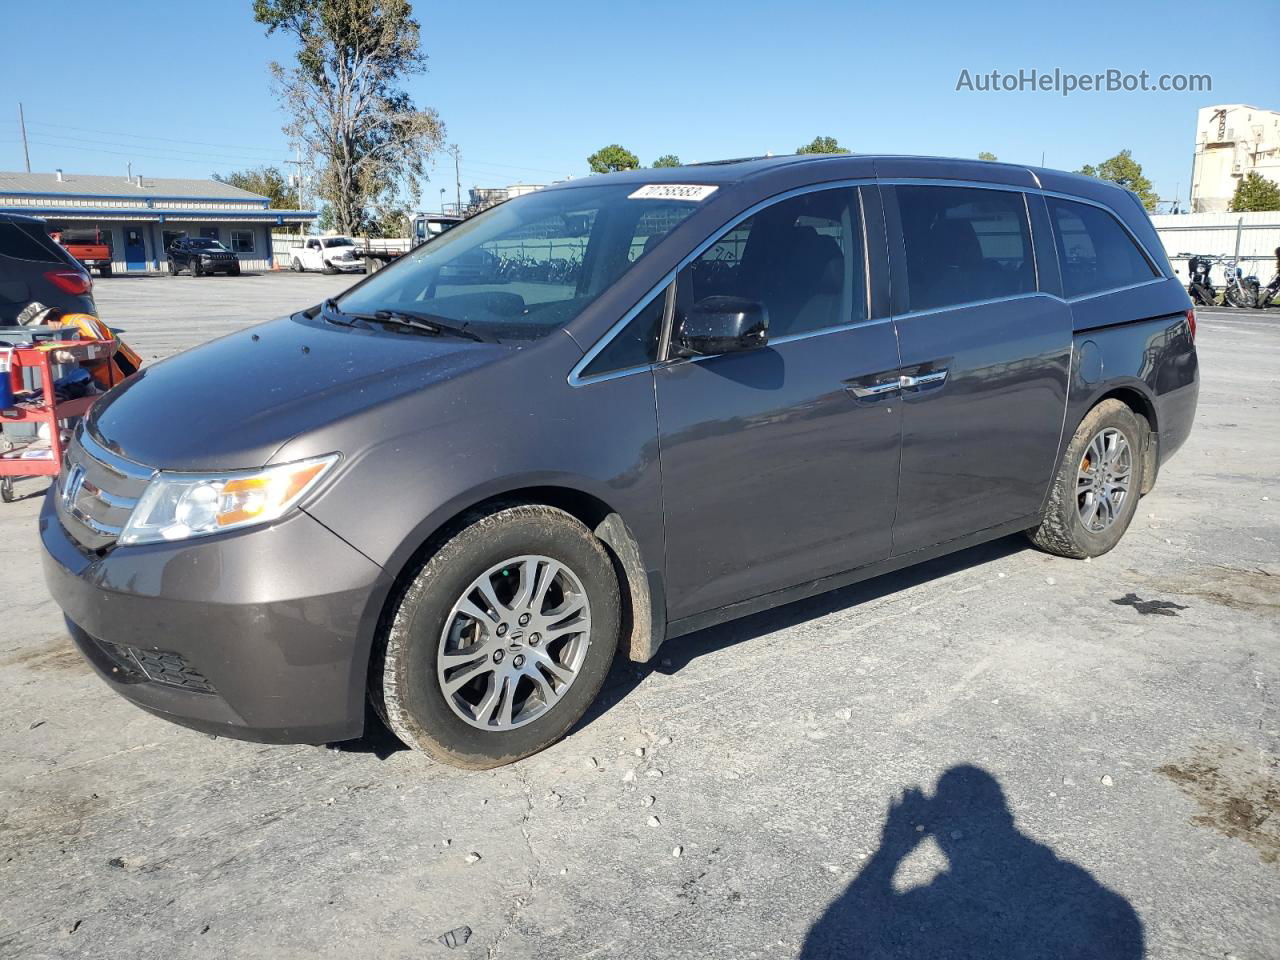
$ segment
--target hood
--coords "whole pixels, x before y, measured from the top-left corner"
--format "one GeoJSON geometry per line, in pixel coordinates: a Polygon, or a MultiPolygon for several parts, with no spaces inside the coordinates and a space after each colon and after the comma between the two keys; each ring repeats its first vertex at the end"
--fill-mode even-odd
{"type": "Polygon", "coordinates": [[[299,316],[277,320],[227,336],[148,367],[94,404],[86,425],[99,442],[120,455],[143,465],[166,469],[200,471],[255,467],[265,464],[276,450],[291,438],[486,365],[508,354],[511,348],[450,338],[344,328],[299,316]]]}

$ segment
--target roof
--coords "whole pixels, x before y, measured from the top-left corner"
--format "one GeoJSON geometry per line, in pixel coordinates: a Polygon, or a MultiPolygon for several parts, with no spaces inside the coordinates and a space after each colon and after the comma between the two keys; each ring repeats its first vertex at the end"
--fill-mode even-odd
{"type": "Polygon", "coordinates": [[[125,198],[189,199],[264,202],[267,198],[213,179],[141,177],[141,186],[137,185],[138,176],[132,180],[119,176],[64,173],[60,182],[56,173],[32,173],[0,171],[0,194],[15,194],[125,198]]]}

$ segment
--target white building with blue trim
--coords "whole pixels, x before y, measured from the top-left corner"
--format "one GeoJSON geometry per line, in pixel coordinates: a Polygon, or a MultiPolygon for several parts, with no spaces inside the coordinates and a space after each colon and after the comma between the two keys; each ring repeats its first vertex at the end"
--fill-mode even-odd
{"type": "Polygon", "coordinates": [[[313,211],[273,209],[269,199],[212,179],[179,179],[73,174],[58,170],[51,173],[0,172],[0,210],[41,217],[48,221],[49,231],[97,227],[112,250],[114,273],[162,271],[166,263],[165,251],[175,238],[185,236],[217,239],[239,256],[243,270],[274,269],[271,228],[282,226],[305,229],[318,215],[313,211]]]}

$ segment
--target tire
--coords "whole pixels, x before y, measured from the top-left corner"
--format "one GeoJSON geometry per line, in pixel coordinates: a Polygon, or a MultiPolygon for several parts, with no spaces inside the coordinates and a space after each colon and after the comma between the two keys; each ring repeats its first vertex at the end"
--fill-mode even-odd
{"type": "Polygon", "coordinates": [[[323,261],[323,268],[322,272],[327,275],[332,275],[338,272],[336,268],[328,261],[323,261]]]}
{"type": "Polygon", "coordinates": [[[167,262],[168,268],[168,276],[175,277],[178,275],[179,269],[177,265],[173,259],[169,259],[167,262]]]}
{"type": "Polygon", "coordinates": [[[231,267],[228,271],[228,276],[236,277],[241,275],[241,269],[238,264],[231,267]]]}
{"type": "MultiPolygon", "coordinates": [[[[1135,513],[1143,484],[1145,428],[1131,408],[1117,399],[1108,399],[1098,404],[1085,416],[1068,445],[1050,491],[1049,501],[1040,526],[1027,532],[1033,544],[1046,552],[1064,557],[1079,559],[1099,556],[1111,550],[1122,537],[1135,513]],[[1102,530],[1092,529],[1081,512],[1088,512],[1091,489],[1080,488],[1081,469],[1095,439],[1108,431],[1118,432],[1128,446],[1128,486],[1109,523],[1102,530]]],[[[1100,506],[1092,522],[1098,523],[1105,508],[1100,506]]]]}
{"type": "Polygon", "coordinates": [[[299,273],[304,272],[303,266],[300,260],[296,257],[292,259],[291,266],[291,271],[299,273]]]}
{"type": "Polygon", "coordinates": [[[113,268],[109,265],[99,267],[99,275],[103,278],[112,277],[113,268]]]}
{"type": "MultiPolygon", "coordinates": [[[[370,694],[376,710],[400,740],[444,763],[468,769],[486,769],[510,763],[540,751],[564,736],[586,711],[602,687],[619,643],[620,593],[613,566],[603,546],[584,525],[563,510],[541,505],[513,505],[471,516],[407,577],[391,602],[370,674],[370,694]],[[504,607],[505,624],[485,630],[454,607],[468,597],[481,597],[473,588],[482,579],[501,592],[511,569],[510,591],[520,591],[530,561],[537,571],[528,582],[537,584],[551,568],[544,561],[553,560],[566,574],[556,574],[537,609],[546,610],[545,603],[556,602],[548,616],[584,600],[590,628],[584,633],[562,632],[555,639],[528,632],[509,607],[504,607]],[[477,716],[483,715],[485,702],[495,702],[491,719],[498,719],[509,699],[498,671],[520,667],[522,660],[559,694],[549,706],[528,677],[517,677],[511,719],[530,718],[504,729],[484,728],[480,719],[459,714],[458,700],[475,699],[477,716]],[[577,667],[568,683],[555,689],[538,664],[537,644],[543,643],[541,657],[571,658],[577,667]],[[488,651],[458,668],[440,667],[441,648],[453,649],[469,631],[476,649],[488,651]],[[444,691],[442,675],[457,679],[460,672],[477,678],[450,695],[444,691]],[[560,576],[570,576],[575,590],[560,592],[560,576]]],[[[541,622],[549,627],[554,620],[532,620],[531,632],[541,622]]],[[[519,598],[498,597],[505,604],[519,598]]]]}
{"type": "Polygon", "coordinates": [[[201,277],[203,273],[202,269],[198,260],[193,259],[189,261],[189,268],[190,276],[194,278],[197,277],[201,277]]]}

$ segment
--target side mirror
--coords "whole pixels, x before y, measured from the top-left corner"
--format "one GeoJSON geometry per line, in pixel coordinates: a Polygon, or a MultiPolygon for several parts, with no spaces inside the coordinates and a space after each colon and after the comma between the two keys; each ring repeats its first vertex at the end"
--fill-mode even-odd
{"type": "Polygon", "coordinates": [[[698,301],[680,321],[673,338],[673,345],[678,356],[686,357],[712,355],[750,350],[764,346],[768,340],[768,318],[766,306],[762,302],[731,296],[711,296],[698,301]]]}

